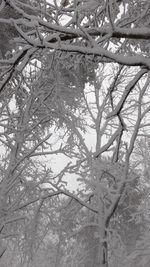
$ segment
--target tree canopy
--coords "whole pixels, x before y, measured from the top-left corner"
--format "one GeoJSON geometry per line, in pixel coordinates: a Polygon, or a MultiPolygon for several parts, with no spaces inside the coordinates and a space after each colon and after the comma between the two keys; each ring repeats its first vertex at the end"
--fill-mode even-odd
{"type": "MultiPolygon", "coordinates": [[[[149,1],[127,0],[61,0],[25,0],[0,0],[0,141],[1,151],[0,174],[0,237],[2,241],[0,245],[0,254],[2,262],[6,263],[8,255],[14,252],[15,258],[14,265],[39,264],[47,251],[51,251],[50,256],[44,266],[51,261],[52,267],[66,266],[81,267],[88,266],[115,267],[120,264],[127,267],[141,257],[137,252],[141,245],[150,242],[145,237],[147,232],[149,217],[143,207],[143,203],[147,203],[149,188],[145,181],[148,176],[149,162],[149,150],[145,155],[144,148],[149,142],[149,116],[150,108],[149,89],[149,75],[150,65],[149,46],[150,32],[149,27],[150,5],[149,1]],[[73,183],[73,190],[66,184],[73,183]],[[132,242],[128,239],[132,230],[132,242]],[[13,248],[8,253],[9,246],[13,248]],[[141,156],[137,158],[138,151],[141,156]]],[[[143,264],[148,264],[149,258],[143,264]]]]}

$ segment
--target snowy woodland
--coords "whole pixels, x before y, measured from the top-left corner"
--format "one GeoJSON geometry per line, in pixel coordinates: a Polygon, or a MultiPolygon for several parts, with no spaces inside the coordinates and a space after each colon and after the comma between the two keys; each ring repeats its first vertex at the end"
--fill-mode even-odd
{"type": "Polygon", "coordinates": [[[150,267],[150,0],[0,0],[0,267],[150,267]]]}

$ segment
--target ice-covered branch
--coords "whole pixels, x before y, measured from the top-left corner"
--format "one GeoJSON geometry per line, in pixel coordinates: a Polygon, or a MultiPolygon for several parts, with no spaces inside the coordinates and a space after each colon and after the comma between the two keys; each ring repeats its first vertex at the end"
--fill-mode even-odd
{"type": "Polygon", "coordinates": [[[127,98],[131,92],[134,88],[137,83],[141,78],[143,75],[147,73],[147,70],[145,69],[141,69],[135,76],[132,81],[130,81],[128,85],[127,85],[121,98],[115,109],[108,115],[108,118],[118,115],[121,111],[122,110],[127,98]]]}

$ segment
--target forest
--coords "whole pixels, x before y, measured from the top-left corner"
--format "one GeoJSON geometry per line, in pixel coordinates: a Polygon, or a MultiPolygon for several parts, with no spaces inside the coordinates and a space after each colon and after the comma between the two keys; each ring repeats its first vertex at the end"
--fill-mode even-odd
{"type": "Polygon", "coordinates": [[[150,102],[150,0],[0,0],[0,267],[150,267],[150,102]]]}

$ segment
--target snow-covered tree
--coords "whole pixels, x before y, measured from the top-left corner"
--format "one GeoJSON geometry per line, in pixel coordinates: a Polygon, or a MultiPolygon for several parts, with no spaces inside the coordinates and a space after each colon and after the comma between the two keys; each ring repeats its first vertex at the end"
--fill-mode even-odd
{"type": "MultiPolygon", "coordinates": [[[[80,210],[85,209],[89,212],[89,221],[83,221],[80,226],[84,228],[88,224],[96,224],[97,229],[96,234],[98,241],[97,264],[107,267],[109,263],[109,255],[111,240],[115,240],[116,236],[111,236],[111,226],[120,204],[127,199],[124,196],[135,178],[131,170],[131,158],[134,148],[135,140],[148,129],[149,101],[149,40],[150,36],[149,23],[150,8],[149,1],[123,0],[94,1],[88,0],[51,1],[45,0],[38,1],[30,0],[0,0],[0,7],[0,142],[2,150],[0,170],[1,174],[0,187],[0,233],[1,239],[14,238],[24,250],[29,252],[27,259],[32,258],[32,254],[37,250],[41,239],[44,238],[45,229],[50,228],[52,218],[62,210],[62,196],[75,201],[80,206],[80,210]],[[65,179],[69,177],[80,180],[82,184],[83,190],[70,192],[66,186],[65,179]],[[53,170],[51,160],[59,160],[59,154],[67,161],[62,168],[53,170]]],[[[57,219],[55,224],[62,230],[57,219]]]]}

